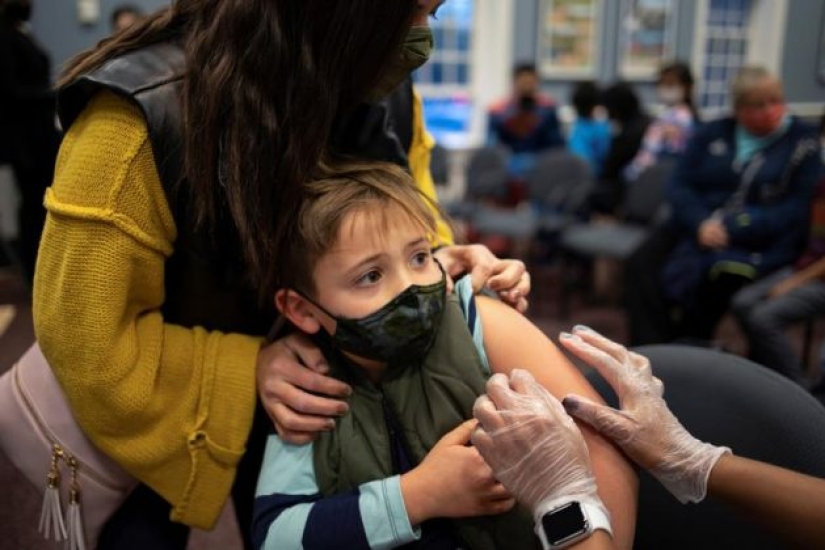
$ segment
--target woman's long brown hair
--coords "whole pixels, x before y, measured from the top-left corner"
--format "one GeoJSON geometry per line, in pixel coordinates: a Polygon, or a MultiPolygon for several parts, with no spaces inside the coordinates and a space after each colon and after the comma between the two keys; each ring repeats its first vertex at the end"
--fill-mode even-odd
{"type": "Polygon", "coordinates": [[[277,250],[288,244],[289,216],[299,206],[301,184],[309,180],[324,155],[335,113],[366,95],[396,53],[414,16],[417,0],[179,0],[170,7],[156,13],[134,27],[102,42],[95,48],[70,62],[59,87],[119,55],[153,43],[174,39],[180,40],[187,54],[182,102],[184,126],[184,172],[189,186],[198,223],[209,225],[229,215],[234,222],[253,280],[264,298],[273,296],[277,250]],[[225,169],[219,178],[219,162],[225,169]]]}

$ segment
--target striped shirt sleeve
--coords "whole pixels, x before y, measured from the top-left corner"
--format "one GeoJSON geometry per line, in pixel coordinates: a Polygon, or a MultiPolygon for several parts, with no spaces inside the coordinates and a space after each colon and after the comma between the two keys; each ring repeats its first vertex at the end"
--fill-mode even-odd
{"type": "Polygon", "coordinates": [[[320,494],[315,477],[312,444],[297,446],[285,443],[272,434],[268,439],[254,504],[252,536],[256,548],[271,550],[347,548],[357,550],[393,548],[419,539],[421,532],[410,525],[400,488],[400,477],[396,476],[363,484],[351,491],[326,497],[320,494]]]}
{"type": "Polygon", "coordinates": [[[455,282],[454,291],[459,300],[461,308],[466,320],[476,348],[479,354],[484,372],[487,376],[491,376],[492,372],[484,347],[483,333],[481,320],[476,308],[475,297],[472,286],[472,282],[470,276],[465,276],[455,282]]]}

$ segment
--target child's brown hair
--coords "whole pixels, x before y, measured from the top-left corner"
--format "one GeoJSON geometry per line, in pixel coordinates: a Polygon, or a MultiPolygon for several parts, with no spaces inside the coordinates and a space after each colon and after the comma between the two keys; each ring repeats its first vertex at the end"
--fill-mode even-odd
{"type": "Polygon", "coordinates": [[[402,212],[426,231],[431,241],[435,237],[437,221],[436,212],[444,219],[438,206],[417,188],[411,175],[397,165],[383,162],[345,161],[323,167],[320,178],[304,185],[301,204],[292,224],[292,235],[280,255],[278,280],[280,288],[294,288],[314,296],[316,290],[313,277],[315,267],[320,258],[335,246],[345,219],[351,214],[369,209],[370,215],[379,216],[382,225],[386,227],[393,222],[392,215],[402,212]]]}

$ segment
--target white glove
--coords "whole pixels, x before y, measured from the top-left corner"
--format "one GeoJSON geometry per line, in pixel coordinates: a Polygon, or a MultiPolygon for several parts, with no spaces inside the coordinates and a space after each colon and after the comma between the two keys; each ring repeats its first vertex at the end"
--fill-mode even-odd
{"type": "Polygon", "coordinates": [[[495,374],[487,383],[487,394],[478,398],[474,407],[474,414],[480,424],[473,434],[471,441],[492,469],[495,476],[520,502],[531,509],[537,521],[548,511],[573,500],[598,506],[609,516],[597,493],[596,481],[592,473],[588,451],[578,427],[566,413],[560,402],[537,383],[528,371],[512,370],[509,380],[504,374],[495,374]]]}
{"type": "Polygon", "coordinates": [[[564,397],[563,404],[568,413],[587,423],[620,446],[628,456],[651,473],[669,491],[681,502],[700,502],[706,496],[708,476],[721,455],[731,452],[729,448],[715,446],[697,440],[680,424],[663,399],[663,383],[652,375],[649,360],[585,327],[578,326],[573,329],[574,334],[562,333],[560,341],[565,348],[597,370],[614,389],[620,401],[620,411],[575,395],[564,397]]]}

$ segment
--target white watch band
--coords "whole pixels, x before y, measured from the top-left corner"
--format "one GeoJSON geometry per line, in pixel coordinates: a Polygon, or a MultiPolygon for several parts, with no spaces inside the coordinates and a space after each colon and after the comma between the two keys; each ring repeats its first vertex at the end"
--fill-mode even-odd
{"type": "MultiPolygon", "coordinates": [[[[612,537],[612,531],[609,514],[603,505],[586,502],[579,502],[579,505],[585,517],[587,524],[587,530],[585,534],[560,545],[551,545],[548,541],[545,534],[541,519],[544,514],[539,515],[536,520],[535,527],[535,532],[539,538],[545,550],[551,550],[562,549],[579,542],[588,537],[597,530],[604,530],[612,537]]],[[[556,510],[559,506],[552,508],[556,510]]],[[[552,509],[546,511],[551,513],[552,509]]]]}

